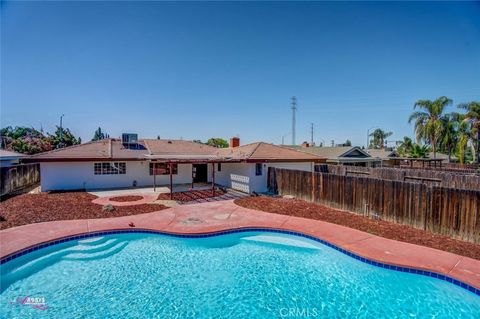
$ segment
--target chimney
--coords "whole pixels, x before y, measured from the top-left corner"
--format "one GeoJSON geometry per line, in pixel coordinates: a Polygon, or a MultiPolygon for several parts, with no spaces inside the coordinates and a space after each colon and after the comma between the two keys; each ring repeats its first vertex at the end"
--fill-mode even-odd
{"type": "Polygon", "coordinates": [[[239,147],[240,145],[240,138],[238,137],[232,137],[230,140],[230,147],[232,148],[239,147]]]}

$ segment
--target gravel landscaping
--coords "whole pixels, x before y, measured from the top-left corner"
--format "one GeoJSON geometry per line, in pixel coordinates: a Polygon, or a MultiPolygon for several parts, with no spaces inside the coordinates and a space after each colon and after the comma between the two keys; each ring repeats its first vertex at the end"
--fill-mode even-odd
{"type": "MultiPolygon", "coordinates": [[[[90,202],[97,197],[85,192],[65,192],[63,193],[53,193],[25,194],[13,197],[5,201],[0,203],[0,229],[5,229],[22,225],[49,221],[62,220],[85,219],[115,217],[140,214],[166,209],[165,205],[153,204],[142,204],[138,205],[114,207],[114,211],[102,211],[102,206],[90,202]]],[[[122,196],[114,199],[120,202],[127,200],[121,197],[129,197],[128,200],[132,197],[138,196],[122,196]]]]}
{"type": "Polygon", "coordinates": [[[480,245],[453,239],[446,236],[432,234],[425,231],[406,226],[384,221],[370,219],[359,215],[338,210],[301,200],[260,196],[258,197],[248,197],[234,200],[235,204],[247,208],[273,213],[314,219],[341,225],[367,232],[382,237],[410,243],[429,247],[461,255],[480,260],[480,245]]]}

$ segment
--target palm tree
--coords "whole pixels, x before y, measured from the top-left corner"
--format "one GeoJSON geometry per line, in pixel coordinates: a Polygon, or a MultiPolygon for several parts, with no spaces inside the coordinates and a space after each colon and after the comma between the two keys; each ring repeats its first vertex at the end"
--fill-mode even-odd
{"type": "Polygon", "coordinates": [[[475,144],[475,140],[474,136],[476,135],[476,151],[477,163],[480,164],[480,102],[474,101],[468,103],[463,103],[457,106],[460,108],[466,110],[465,118],[464,120],[470,123],[471,127],[472,140],[472,144],[475,144]]]}
{"type": "Polygon", "coordinates": [[[442,131],[440,141],[440,146],[447,152],[448,156],[448,161],[451,162],[451,155],[453,150],[457,144],[458,140],[458,128],[459,122],[458,120],[460,116],[458,113],[450,113],[445,115],[441,118],[442,126],[442,131]]]}
{"type": "Polygon", "coordinates": [[[386,132],[379,128],[378,129],[374,129],[376,130],[369,135],[374,138],[373,139],[371,142],[371,146],[373,146],[373,148],[378,148],[383,149],[385,145],[385,139],[392,135],[394,133],[390,132],[386,132]]]}
{"type": "Polygon", "coordinates": [[[465,160],[465,149],[471,135],[471,131],[468,122],[464,121],[460,121],[459,123],[458,134],[458,145],[457,143],[458,154],[459,160],[461,164],[464,164],[465,160]]]}
{"type": "Polygon", "coordinates": [[[413,144],[413,142],[411,138],[406,136],[405,135],[402,141],[400,141],[400,144],[398,148],[398,151],[402,156],[409,153],[411,151],[413,144]]]}
{"type": "Polygon", "coordinates": [[[438,139],[442,132],[442,127],[441,118],[445,109],[448,105],[452,104],[452,100],[444,96],[442,96],[433,101],[429,100],[418,100],[414,105],[414,109],[419,109],[422,111],[416,111],[411,114],[409,118],[409,123],[415,120],[415,130],[417,141],[418,143],[422,140],[430,144],[435,158],[436,156],[436,147],[438,143],[438,139]]]}
{"type": "Polygon", "coordinates": [[[414,144],[411,149],[409,153],[409,157],[414,158],[427,158],[427,156],[430,150],[429,149],[427,145],[424,145],[414,144]]]}

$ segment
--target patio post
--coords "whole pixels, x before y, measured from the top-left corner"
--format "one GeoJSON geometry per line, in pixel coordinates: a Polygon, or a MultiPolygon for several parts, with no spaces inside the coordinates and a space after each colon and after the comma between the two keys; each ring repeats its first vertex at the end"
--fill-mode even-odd
{"type": "Polygon", "coordinates": [[[215,195],[215,164],[216,163],[212,162],[212,197],[216,196],[215,195]]]}
{"type": "Polygon", "coordinates": [[[172,174],[173,166],[171,162],[169,164],[170,181],[170,200],[173,200],[173,179],[172,174]]]}
{"type": "Polygon", "coordinates": [[[151,163],[149,164],[154,166],[152,166],[153,174],[153,183],[154,193],[156,190],[156,166],[155,168],[156,164],[155,163],[151,163]]]}
{"type": "Polygon", "coordinates": [[[311,192],[311,201],[314,202],[315,202],[315,162],[312,162],[311,165],[311,184],[312,187],[311,192]]]}

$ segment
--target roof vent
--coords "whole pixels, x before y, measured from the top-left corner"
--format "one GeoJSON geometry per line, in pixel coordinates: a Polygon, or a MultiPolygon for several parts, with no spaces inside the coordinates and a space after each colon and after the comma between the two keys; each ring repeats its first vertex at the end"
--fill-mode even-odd
{"type": "Polygon", "coordinates": [[[122,136],[122,143],[125,144],[137,144],[138,142],[138,134],[128,133],[123,133],[122,136]]]}

